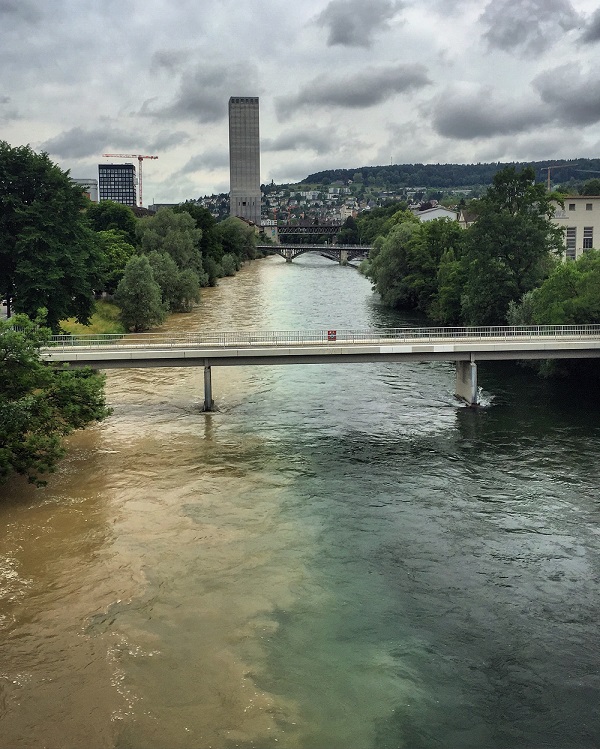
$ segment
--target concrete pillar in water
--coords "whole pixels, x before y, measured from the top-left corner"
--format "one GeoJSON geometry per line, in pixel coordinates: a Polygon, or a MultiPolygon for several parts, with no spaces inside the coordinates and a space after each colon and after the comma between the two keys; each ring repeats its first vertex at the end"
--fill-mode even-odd
{"type": "Polygon", "coordinates": [[[474,407],[479,404],[478,394],[477,371],[477,364],[473,361],[456,361],[456,382],[455,391],[456,397],[466,402],[469,406],[474,407]]]}
{"type": "Polygon", "coordinates": [[[288,249],[286,249],[285,252],[285,257],[286,263],[291,263],[293,258],[292,257],[292,250],[288,249]]]}
{"type": "Polygon", "coordinates": [[[340,264],[343,265],[347,265],[348,261],[348,251],[346,250],[340,250],[340,264]]]}
{"type": "Polygon", "coordinates": [[[212,392],[211,369],[210,365],[205,364],[204,369],[204,402],[203,411],[208,412],[213,411],[214,406],[214,402],[212,396],[212,392]]]}

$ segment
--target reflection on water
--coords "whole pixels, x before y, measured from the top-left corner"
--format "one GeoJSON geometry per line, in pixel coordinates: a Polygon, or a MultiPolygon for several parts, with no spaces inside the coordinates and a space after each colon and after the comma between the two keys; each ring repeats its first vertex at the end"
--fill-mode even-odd
{"type": "MultiPolygon", "coordinates": [[[[115,412],[106,422],[71,438],[69,457],[43,491],[18,482],[0,491],[0,747],[123,747],[346,749],[439,747],[591,747],[600,731],[597,640],[599,536],[597,403],[570,407],[553,386],[538,382],[514,365],[483,365],[479,378],[492,407],[476,411],[459,407],[452,396],[454,373],[451,364],[404,364],[213,368],[217,413],[202,414],[203,373],[200,368],[109,371],[106,392],[115,412]]],[[[401,325],[407,322],[378,306],[365,279],[356,272],[309,254],[287,265],[278,257],[254,263],[205,293],[199,310],[169,319],[165,330],[341,328],[401,325]]]]}

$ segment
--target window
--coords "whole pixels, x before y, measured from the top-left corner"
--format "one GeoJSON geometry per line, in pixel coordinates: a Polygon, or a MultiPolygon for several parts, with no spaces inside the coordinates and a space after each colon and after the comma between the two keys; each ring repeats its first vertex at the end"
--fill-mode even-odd
{"type": "Polygon", "coordinates": [[[566,234],[566,258],[575,260],[576,256],[576,234],[577,230],[576,227],[567,227],[566,234]]]}
{"type": "Polygon", "coordinates": [[[593,207],[591,202],[586,204],[586,209],[587,211],[591,211],[593,207]]]}
{"type": "Polygon", "coordinates": [[[584,227],[583,234],[583,250],[589,250],[593,248],[593,227],[584,227]]]}
{"type": "Polygon", "coordinates": [[[568,210],[571,211],[575,211],[576,209],[576,204],[574,203],[569,203],[568,206],[568,210]]]}

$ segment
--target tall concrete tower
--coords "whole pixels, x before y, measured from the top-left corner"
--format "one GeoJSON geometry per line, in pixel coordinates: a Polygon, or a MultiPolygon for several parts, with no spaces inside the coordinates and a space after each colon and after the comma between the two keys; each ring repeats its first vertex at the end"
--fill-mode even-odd
{"type": "Polygon", "coordinates": [[[261,226],[260,154],[259,129],[259,97],[231,97],[229,101],[229,142],[230,164],[230,215],[245,218],[261,226]]]}

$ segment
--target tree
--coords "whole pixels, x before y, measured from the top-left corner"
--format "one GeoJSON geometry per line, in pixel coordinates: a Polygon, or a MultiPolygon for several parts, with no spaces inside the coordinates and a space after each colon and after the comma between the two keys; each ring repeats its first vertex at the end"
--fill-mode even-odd
{"type": "Polygon", "coordinates": [[[588,196],[596,196],[600,195],[600,179],[595,178],[585,182],[581,190],[581,195],[588,196]]]}
{"type": "Polygon", "coordinates": [[[47,309],[47,323],[56,330],[61,320],[72,317],[83,323],[88,323],[93,309],[93,293],[101,284],[101,255],[95,233],[89,227],[84,212],[87,202],[80,187],[71,182],[69,175],[52,162],[45,153],[37,154],[28,146],[14,147],[0,140],[0,297],[7,299],[8,312],[22,312],[34,317],[40,307],[47,309]]]}
{"type": "Polygon", "coordinates": [[[410,271],[409,248],[410,242],[420,230],[420,221],[407,211],[385,238],[375,244],[366,269],[366,274],[373,282],[384,303],[389,306],[404,309],[409,309],[415,307],[415,298],[411,288],[406,279],[410,271]]]}
{"type": "Polygon", "coordinates": [[[253,228],[249,226],[243,221],[235,217],[230,217],[220,222],[216,226],[217,235],[221,243],[224,253],[230,253],[236,256],[243,262],[256,257],[256,235],[253,228]]]}
{"type": "Polygon", "coordinates": [[[102,259],[102,286],[103,290],[110,294],[114,294],[118,284],[123,275],[127,263],[136,252],[135,247],[126,241],[124,233],[115,229],[97,232],[102,259]]]}
{"type": "Polygon", "coordinates": [[[197,229],[195,221],[187,212],[177,213],[168,208],[162,208],[154,216],[138,221],[137,231],[140,238],[142,251],[146,254],[153,252],[167,253],[171,256],[180,270],[190,269],[197,273],[200,279],[204,279],[202,257],[199,247],[202,234],[201,230],[197,229]]]}
{"type": "Polygon", "coordinates": [[[209,210],[203,206],[189,200],[173,208],[174,213],[187,213],[194,219],[197,229],[201,230],[202,234],[200,241],[200,250],[202,254],[203,267],[208,276],[207,285],[212,286],[216,285],[219,267],[223,254],[223,249],[216,230],[217,222],[209,210]]]}
{"type": "Polygon", "coordinates": [[[103,385],[104,377],[90,369],[55,368],[45,364],[40,358],[40,347],[48,342],[50,331],[43,327],[43,317],[33,321],[23,315],[17,315],[9,320],[0,322],[0,424],[0,483],[6,481],[13,472],[26,476],[30,482],[40,485],[44,483],[40,476],[54,471],[59,460],[65,453],[63,438],[74,430],[82,428],[109,415],[110,411],[105,405],[103,385]]]}
{"type": "Polygon", "coordinates": [[[130,207],[110,200],[104,200],[99,203],[89,203],[87,210],[87,215],[93,229],[98,232],[108,231],[112,230],[120,232],[127,243],[135,246],[137,244],[136,235],[136,227],[138,220],[130,207]]]}
{"type": "Polygon", "coordinates": [[[166,316],[166,309],[162,302],[160,286],[156,283],[148,258],[143,255],[132,257],[126,266],[124,274],[117,288],[115,299],[121,310],[121,319],[125,329],[137,332],[142,332],[163,322],[166,316]]]}
{"type": "Polygon", "coordinates": [[[510,311],[511,324],[585,325],[590,324],[600,324],[600,251],[593,250],[585,253],[575,262],[558,262],[548,277],[540,286],[525,295],[519,305],[513,304],[510,311]]]}
{"type": "Polygon", "coordinates": [[[154,278],[161,290],[162,302],[165,309],[174,312],[187,312],[191,310],[194,304],[200,300],[200,288],[198,276],[195,272],[189,269],[180,271],[171,256],[166,253],[151,252],[148,258],[154,278]]]}
{"type": "Polygon", "coordinates": [[[341,229],[337,235],[337,242],[341,244],[354,244],[356,245],[360,244],[360,236],[356,220],[350,215],[345,221],[341,229]]]}
{"type": "Polygon", "coordinates": [[[465,280],[462,297],[462,316],[464,323],[476,325],[491,325],[504,324],[510,302],[519,300],[528,291],[540,284],[551,267],[553,253],[556,257],[563,250],[562,231],[550,222],[555,207],[551,203],[557,196],[546,192],[543,184],[534,182],[535,173],[531,167],[518,172],[512,166],[495,174],[493,185],[477,203],[478,219],[467,230],[464,259],[465,269],[465,280]]]}

